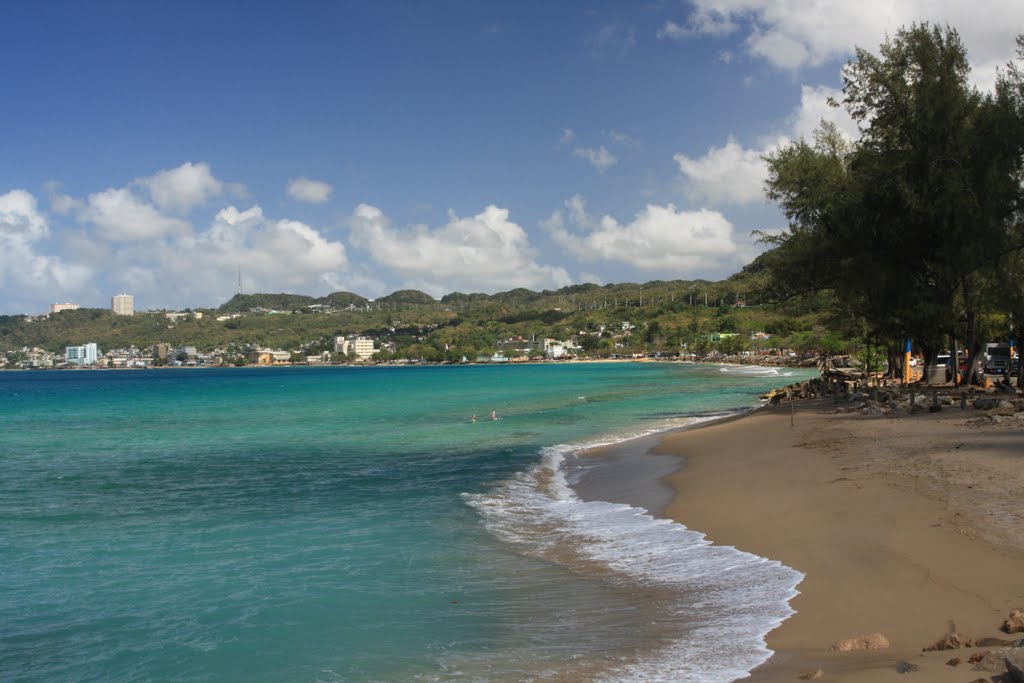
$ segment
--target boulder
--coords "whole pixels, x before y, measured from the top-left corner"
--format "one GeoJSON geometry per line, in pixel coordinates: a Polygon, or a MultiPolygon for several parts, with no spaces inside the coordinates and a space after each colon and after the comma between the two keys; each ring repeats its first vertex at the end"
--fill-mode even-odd
{"type": "Polygon", "coordinates": [[[1024,666],[1010,657],[1006,657],[1004,662],[1007,668],[1007,673],[1010,680],[1014,683],[1024,683],[1024,666]]]}
{"type": "Polygon", "coordinates": [[[962,661],[959,657],[954,657],[946,662],[946,665],[949,666],[955,667],[960,665],[962,661]]]}
{"type": "Polygon", "coordinates": [[[972,647],[974,643],[971,639],[958,633],[952,633],[945,636],[934,643],[924,648],[924,651],[937,651],[957,649],[968,647],[972,647]]]}
{"type": "Polygon", "coordinates": [[[1016,413],[1013,403],[1006,401],[1000,401],[998,406],[996,408],[996,414],[1002,416],[1012,416],[1016,413]]]}
{"type": "Polygon", "coordinates": [[[978,397],[973,404],[974,408],[980,410],[990,410],[998,407],[999,402],[998,399],[987,397],[978,397]]]}
{"type": "Polygon", "coordinates": [[[972,664],[978,664],[984,660],[990,653],[988,650],[983,652],[975,653],[967,661],[972,664]]]}
{"type": "Polygon", "coordinates": [[[980,638],[974,642],[974,647],[1014,647],[1016,642],[997,638],[987,637],[985,638],[980,638]]]}
{"type": "Polygon", "coordinates": [[[919,671],[919,667],[911,662],[905,661],[899,661],[894,667],[897,672],[901,674],[911,673],[919,671]]]}
{"type": "Polygon", "coordinates": [[[1004,621],[1000,628],[1003,632],[1007,633],[1024,632],[1024,610],[1020,609],[1012,609],[1009,614],[1008,618],[1004,621]]]}
{"type": "Polygon", "coordinates": [[[1024,652],[1017,648],[994,650],[987,652],[976,663],[975,670],[988,672],[1000,676],[1007,674],[1002,680],[1014,681],[1016,683],[1024,683],[1024,678],[1014,678],[1014,670],[1020,671],[1024,666],[1024,652]]]}
{"type": "Polygon", "coordinates": [[[877,633],[872,633],[834,642],[831,646],[831,651],[842,652],[865,650],[873,650],[886,649],[890,647],[890,642],[883,634],[877,633]]]}

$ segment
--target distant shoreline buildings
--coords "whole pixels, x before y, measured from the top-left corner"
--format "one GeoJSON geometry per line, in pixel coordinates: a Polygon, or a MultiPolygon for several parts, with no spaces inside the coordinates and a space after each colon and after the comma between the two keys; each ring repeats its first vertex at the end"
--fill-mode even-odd
{"type": "Polygon", "coordinates": [[[133,295],[121,294],[113,296],[111,300],[111,309],[114,315],[132,316],[134,313],[134,299],[133,295]]]}
{"type": "Polygon", "coordinates": [[[68,364],[79,366],[79,367],[95,365],[99,358],[99,350],[96,343],[92,342],[78,346],[68,346],[65,350],[65,359],[68,364]]]}
{"type": "Polygon", "coordinates": [[[75,310],[79,309],[79,305],[71,303],[54,303],[50,305],[50,314],[60,312],[66,310],[75,310]]]}

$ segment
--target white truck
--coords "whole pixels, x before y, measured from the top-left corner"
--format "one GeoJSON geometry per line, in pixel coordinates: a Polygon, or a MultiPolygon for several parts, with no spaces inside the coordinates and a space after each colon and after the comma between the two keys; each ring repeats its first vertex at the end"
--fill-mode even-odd
{"type": "Polygon", "coordinates": [[[985,374],[1000,375],[1006,375],[1010,369],[1011,363],[1011,352],[1009,343],[990,343],[986,345],[986,357],[984,369],[985,374]]]}

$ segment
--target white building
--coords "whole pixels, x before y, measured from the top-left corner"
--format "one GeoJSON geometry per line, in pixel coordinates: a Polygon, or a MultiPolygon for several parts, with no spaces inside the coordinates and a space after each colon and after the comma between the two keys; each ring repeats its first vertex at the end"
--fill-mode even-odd
{"type": "Polygon", "coordinates": [[[335,338],[334,350],[347,356],[354,353],[359,360],[369,360],[376,352],[373,339],[365,337],[357,337],[352,339],[340,336],[335,338]]]}
{"type": "Polygon", "coordinates": [[[120,294],[112,297],[112,301],[111,308],[114,315],[121,315],[132,316],[134,312],[134,298],[132,295],[124,294],[120,294]]]}
{"type": "Polygon", "coordinates": [[[91,342],[80,346],[70,346],[66,347],[65,356],[66,361],[71,364],[82,366],[95,364],[99,357],[99,351],[96,343],[91,342]]]}
{"type": "Polygon", "coordinates": [[[55,303],[50,305],[50,312],[51,314],[59,312],[66,310],[75,310],[79,309],[79,305],[71,303],[55,303]]]}

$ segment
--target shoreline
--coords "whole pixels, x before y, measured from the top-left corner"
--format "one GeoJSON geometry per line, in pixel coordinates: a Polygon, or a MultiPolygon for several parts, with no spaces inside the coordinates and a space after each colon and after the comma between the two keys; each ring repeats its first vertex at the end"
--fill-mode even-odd
{"type": "Polygon", "coordinates": [[[821,680],[874,681],[904,680],[895,667],[901,661],[911,662],[932,681],[964,682],[983,677],[966,659],[983,648],[924,653],[920,651],[953,630],[972,638],[1018,638],[997,630],[1011,609],[1024,606],[1024,514],[1012,492],[1024,491],[1024,457],[1012,457],[1024,452],[1024,419],[1005,426],[969,424],[981,411],[951,409],[935,414],[891,418],[836,413],[832,399],[797,402],[794,416],[789,406],[765,407],[720,420],[663,433],[646,453],[675,456],[677,464],[663,480],[673,492],[664,509],[650,511],[706,534],[709,540],[779,561],[806,575],[790,605],[797,612],[766,636],[767,645],[775,654],[745,680],[777,683],[822,669],[821,680]],[[891,642],[889,649],[857,652],[830,652],[833,641],[881,631],[891,642]],[[955,656],[964,660],[958,667],[945,665],[955,656]]]}

